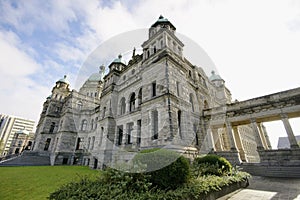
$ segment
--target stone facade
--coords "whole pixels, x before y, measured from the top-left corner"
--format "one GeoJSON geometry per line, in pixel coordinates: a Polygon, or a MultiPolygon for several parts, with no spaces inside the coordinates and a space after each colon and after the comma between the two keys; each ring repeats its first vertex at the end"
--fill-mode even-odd
{"type": "MultiPolygon", "coordinates": [[[[171,22],[161,16],[150,28],[148,38],[142,45],[143,51],[141,55],[133,53],[130,61],[125,66],[121,55],[108,66],[109,72],[103,77],[103,65],[99,73],[92,74],[78,92],[70,89],[66,77],[57,81],[52,91],[52,95],[44,103],[43,108],[37,128],[34,150],[50,156],[52,164],[77,164],[88,165],[94,168],[101,168],[112,163],[130,160],[135,153],[142,149],[157,147],[170,148],[194,156],[199,153],[207,153],[212,150],[230,150],[228,134],[220,132],[216,134],[222,137],[222,141],[215,145],[216,141],[209,137],[207,133],[208,128],[203,116],[204,110],[231,103],[231,93],[226,87],[223,79],[213,71],[209,78],[202,68],[191,64],[183,55],[184,44],[175,36],[176,28],[171,22]]],[[[241,142],[250,141],[254,149],[255,141],[250,135],[254,133],[251,129],[245,129],[241,135],[241,142]]],[[[245,151],[243,156],[254,156],[252,151],[245,151]]]]}

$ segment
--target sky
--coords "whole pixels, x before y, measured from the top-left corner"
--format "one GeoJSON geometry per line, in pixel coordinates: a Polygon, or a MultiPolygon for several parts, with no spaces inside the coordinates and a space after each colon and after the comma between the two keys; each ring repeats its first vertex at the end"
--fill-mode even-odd
{"type": "MultiPolygon", "coordinates": [[[[243,100],[294,88],[300,86],[299,72],[300,62],[300,1],[296,0],[166,0],[126,0],[122,1],[104,0],[90,0],[86,1],[78,0],[51,0],[47,1],[33,0],[1,0],[0,8],[0,113],[9,114],[38,121],[43,103],[57,80],[62,78],[66,73],[73,89],[81,68],[87,58],[98,46],[118,35],[133,30],[149,28],[157,19],[161,15],[169,19],[177,28],[177,32],[186,36],[199,45],[209,56],[217,68],[217,72],[225,81],[226,85],[230,90],[234,99],[243,100]]],[[[282,122],[266,123],[273,147],[277,145],[278,136],[286,136],[282,122]]],[[[300,136],[300,119],[291,119],[291,123],[295,134],[300,136]]],[[[110,65],[108,61],[91,67],[92,71],[96,72],[101,64],[110,65]]]]}

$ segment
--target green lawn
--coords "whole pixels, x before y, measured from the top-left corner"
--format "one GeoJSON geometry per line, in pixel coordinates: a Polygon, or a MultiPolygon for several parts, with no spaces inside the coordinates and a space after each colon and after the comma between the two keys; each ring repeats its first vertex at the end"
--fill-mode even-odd
{"type": "Polygon", "coordinates": [[[60,186],[73,180],[77,180],[83,176],[96,177],[101,173],[98,171],[89,169],[88,167],[76,166],[34,166],[32,167],[0,167],[0,199],[3,200],[33,200],[37,200],[46,199],[50,193],[54,191],[60,186]]]}

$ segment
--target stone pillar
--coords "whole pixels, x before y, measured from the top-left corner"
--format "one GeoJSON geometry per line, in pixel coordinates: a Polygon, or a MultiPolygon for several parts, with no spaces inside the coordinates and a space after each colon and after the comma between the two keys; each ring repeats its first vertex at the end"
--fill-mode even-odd
{"type": "Polygon", "coordinates": [[[216,149],[213,136],[212,133],[212,129],[210,126],[207,131],[207,148],[208,146],[209,150],[213,150],[215,151],[216,149]]]}
{"type": "Polygon", "coordinates": [[[297,141],[295,137],[291,126],[289,122],[288,117],[286,114],[282,114],[281,117],[281,119],[283,123],[287,133],[290,144],[290,147],[293,148],[299,148],[299,144],[298,146],[297,141]]]}
{"type": "Polygon", "coordinates": [[[244,149],[243,144],[241,140],[240,134],[238,130],[238,126],[233,126],[233,130],[234,136],[236,142],[237,148],[239,152],[240,159],[245,162],[247,162],[247,161],[244,149]]]}
{"type": "Polygon", "coordinates": [[[258,125],[260,136],[262,139],[262,141],[264,149],[269,149],[268,146],[264,131],[264,129],[262,127],[262,123],[258,123],[258,125]]]}
{"type": "Polygon", "coordinates": [[[226,122],[226,129],[230,145],[230,149],[233,151],[236,151],[237,150],[236,145],[235,139],[234,136],[232,129],[231,123],[227,121],[226,122]]]}
{"type": "Polygon", "coordinates": [[[258,127],[255,119],[251,119],[251,126],[253,131],[255,135],[257,146],[257,150],[264,150],[264,149],[261,136],[260,135],[258,127]]]}
{"type": "Polygon", "coordinates": [[[218,132],[218,128],[215,128],[210,131],[212,131],[213,141],[215,142],[213,142],[215,146],[216,151],[223,151],[223,147],[222,146],[220,137],[218,132]]]}

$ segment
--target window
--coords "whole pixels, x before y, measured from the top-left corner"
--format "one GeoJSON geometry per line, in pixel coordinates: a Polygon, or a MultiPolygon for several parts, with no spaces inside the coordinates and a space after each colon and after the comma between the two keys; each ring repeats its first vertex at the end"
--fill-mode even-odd
{"type": "Polygon", "coordinates": [[[133,74],[131,75],[135,74],[135,69],[132,69],[131,73],[133,74]]]}
{"type": "Polygon", "coordinates": [[[182,138],[181,125],[181,110],[178,110],[177,114],[178,124],[178,131],[180,138],[182,138]]]}
{"type": "Polygon", "coordinates": [[[135,93],[132,93],[131,97],[130,98],[130,106],[129,111],[131,112],[135,110],[135,93]]]}
{"type": "Polygon", "coordinates": [[[76,150],[78,150],[82,147],[80,147],[81,142],[81,138],[78,137],[77,139],[76,150]]]}
{"type": "Polygon", "coordinates": [[[126,101],[124,97],[122,97],[120,103],[120,113],[121,115],[125,114],[126,110],[126,101]]]}
{"type": "Polygon", "coordinates": [[[95,138],[95,136],[92,137],[91,150],[95,149],[94,148],[95,138]]]}
{"type": "Polygon", "coordinates": [[[83,105],[81,101],[78,101],[77,103],[77,107],[80,111],[82,109],[82,105],[83,105]]]}
{"type": "Polygon", "coordinates": [[[82,120],[81,125],[81,129],[82,131],[86,131],[87,129],[87,120],[83,119],[85,120],[82,120]]]}
{"type": "Polygon", "coordinates": [[[49,148],[51,140],[51,138],[47,138],[46,143],[45,141],[44,151],[47,151],[49,148]]]}
{"type": "Polygon", "coordinates": [[[152,85],[152,97],[155,97],[156,95],[156,82],[153,82],[152,85]]]}
{"type": "Polygon", "coordinates": [[[195,136],[195,144],[198,145],[199,145],[199,140],[197,132],[197,125],[195,124],[193,125],[193,129],[195,136]]]}
{"type": "Polygon", "coordinates": [[[180,94],[179,88],[180,86],[178,80],[176,83],[177,95],[179,98],[180,94]]]}
{"type": "Polygon", "coordinates": [[[127,144],[132,144],[132,137],[133,123],[128,123],[127,126],[127,144]]]}
{"type": "Polygon", "coordinates": [[[142,103],[142,89],[141,87],[138,93],[138,105],[139,107],[142,103]]]}
{"type": "Polygon", "coordinates": [[[88,138],[87,149],[90,149],[90,145],[91,139],[90,137],[88,138]]]}
{"type": "Polygon", "coordinates": [[[99,146],[101,146],[102,142],[102,140],[104,132],[104,127],[101,127],[100,138],[99,142],[99,146]]]}
{"type": "Polygon", "coordinates": [[[147,58],[151,57],[150,56],[150,53],[148,49],[147,51],[147,58]]]}
{"type": "Polygon", "coordinates": [[[103,108],[102,118],[104,118],[106,113],[106,107],[103,108]]]}
{"type": "Polygon", "coordinates": [[[55,122],[52,122],[50,126],[49,132],[50,134],[54,132],[55,124],[55,122]]]}
{"type": "Polygon", "coordinates": [[[98,116],[97,118],[96,116],[95,121],[95,129],[97,129],[98,116]]]}
{"type": "Polygon", "coordinates": [[[153,139],[158,139],[158,113],[155,109],[155,111],[152,111],[152,125],[153,135],[153,139]]]}
{"type": "Polygon", "coordinates": [[[93,130],[94,126],[94,119],[92,119],[91,122],[91,130],[93,130]]]}
{"type": "Polygon", "coordinates": [[[153,49],[154,53],[156,53],[156,46],[154,46],[153,49]]]}
{"type": "Polygon", "coordinates": [[[192,108],[192,112],[194,112],[194,108],[193,95],[191,93],[189,97],[190,99],[189,100],[191,104],[192,108]]]}
{"type": "Polygon", "coordinates": [[[141,142],[141,120],[138,120],[137,123],[137,145],[140,146],[141,142]]]}
{"type": "Polygon", "coordinates": [[[208,109],[209,107],[209,106],[206,100],[204,100],[204,109],[208,109]]]}
{"type": "Polygon", "coordinates": [[[160,41],[161,48],[163,48],[163,40],[160,41]]]}
{"type": "Polygon", "coordinates": [[[118,127],[118,143],[116,144],[121,145],[122,145],[123,131],[123,125],[119,126],[118,127]]]}
{"type": "Polygon", "coordinates": [[[189,69],[189,77],[192,78],[192,73],[189,69]]]}
{"type": "Polygon", "coordinates": [[[95,95],[96,98],[97,96],[97,92],[96,91],[94,95],[95,95]]]}

